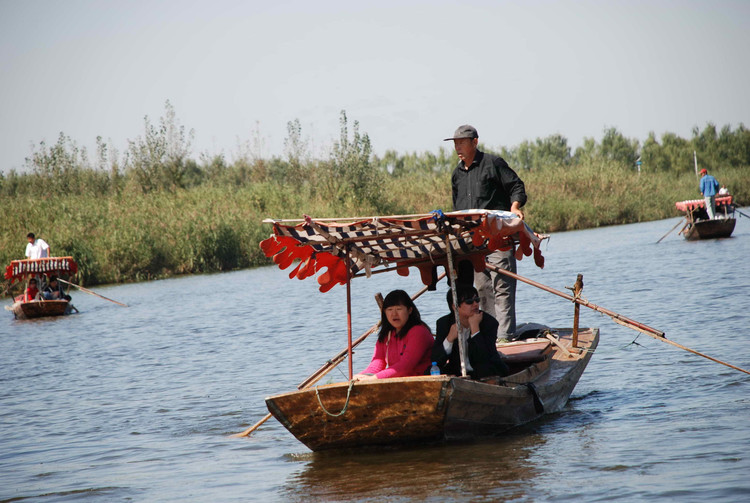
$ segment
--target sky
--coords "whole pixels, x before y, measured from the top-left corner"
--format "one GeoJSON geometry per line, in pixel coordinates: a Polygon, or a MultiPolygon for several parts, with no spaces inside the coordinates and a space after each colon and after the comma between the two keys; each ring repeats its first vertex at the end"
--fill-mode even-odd
{"type": "Polygon", "coordinates": [[[135,0],[0,0],[0,172],[23,171],[25,160],[40,143],[55,144],[61,132],[94,155],[97,135],[123,154],[129,142],[145,136],[145,117],[154,125],[165,115],[165,102],[172,104],[179,124],[193,130],[192,157],[223,155],[231,162],[250,149],[261,157],[283,156],[288,122],[298,120],[310,153],[323,158],[340,135],[340,112],[345,110],[351,128],[356,120],[362,133],[368,133],[375,154],[436,151],[459,125],[469,123],[478,129],[481,143],[499,149],[560,133],[574,149],[586,138],[601,139],[605,129],[612,127],[642,143],[652,131],[658,138],[667,131],[689,139],[694,128],[750,125],[750,1],[632,0],[580,1],[302,0],[247,1],[135,0]]]}

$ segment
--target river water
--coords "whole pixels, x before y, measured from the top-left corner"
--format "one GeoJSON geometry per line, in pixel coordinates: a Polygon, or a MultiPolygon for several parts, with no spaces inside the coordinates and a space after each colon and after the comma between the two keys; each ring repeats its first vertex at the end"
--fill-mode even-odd
{"type": "MultiPolygon", "coordinates": [[[[0,501],[403,501],[724,501],[750,501],[750,376],[613,323],[609,318],[582,306],[581,325],[601,327],[601,343],[565,409],[500,438],[473,442],[343,454],[313,454],[272,418],[247,439],[227,438],[260,420],[267,412],[263,397],[291,390],[346,346],[345,287],[321,295],[314,280],[290,280],[284,270],[265,268],[94,289],[102,295],[128,304],[127,309],[92,295],[72,292],[79,314],[48,320],[17,321],[3,309],[0,329],[0,501]]],[[[688,243],[673,232],[659,244],[655,242],[677,223],[676,219],[556,234],[543,246],[547,266],[541,271],[525,256],[518,273],[564,292],[582,272],[587,300],[660,330],[676,342],[741,368],[750,369],[750,219],[740,218],[732,238],[688,243]]],[[[353,281],[354,338],[379,319],[373,295],[399,287],[415,293],[422,286],[415,271],[407,278],[386,274],[353,281]]],[[[518,287],[518,320],[571,327],[573,305],[563,299],[522,283],[518,287]]],[[[416,301],[423,317],[431,326],[445,310],[445,283],[426,293],[416,301]]],[[[365,340],[354,356],[355,373],[369,364],[375,337],[365,340]]],[[[321,381],[346,380],[346,362],[321,381]]]]}

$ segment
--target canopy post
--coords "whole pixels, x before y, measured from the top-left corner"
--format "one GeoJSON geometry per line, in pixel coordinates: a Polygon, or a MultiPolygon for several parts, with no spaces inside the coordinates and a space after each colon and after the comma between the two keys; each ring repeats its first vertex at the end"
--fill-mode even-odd
{"type": "Polygon", "coordinates": [[[583,288],[583,283],[582,274],[578,274],[576,281],[573,287],[569,289],[573,292],[574,312],[573,330],[572,339],[572,347],[577,349],[578,342],[579,320],[580,308],[580,304],[574,300],[580,298],[580,294],[583,288]]]}
{"type": "Polygon", "coordinates": [[[462,376],[467,378],[466,363],[465,359],[466,357],[465,341],[460,335],[460,321],[458,309],[458,303],[456,287],[457,279],[457,275],[455,271],[451,246],[450,241],[450,234],[446,234],[446,245],[447,261],[454,308],[454,314],[456,326],[459,352],[462,376]]]}
{"type": "Polygon", "coordinates": [[[353,355],[352,332],[351,295],[351,259],[349,251],[351,246],[347,245],[346,248],[347,275],[346,288],[347,310],[347,330],[348,344],[347,348],[348,356],[348,360],[349,380],[353,380],[353,355]]]}

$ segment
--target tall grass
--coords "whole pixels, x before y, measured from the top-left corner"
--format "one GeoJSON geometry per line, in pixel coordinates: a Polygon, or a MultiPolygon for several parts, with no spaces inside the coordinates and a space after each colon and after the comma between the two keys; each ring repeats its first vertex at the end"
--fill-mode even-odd
{"type": "MultiPolygon", "coordinates": [[[[5,200],[0,215],[0,261],[6,265],[12,259],[22,258],[28,232],[34,232],[49,243],[54,255],[73,255],[80,265],[79,282],[88,285],[146,280],[181,274],[234,270],[267,263],[257,244],[271,233],[271,227],[261,223],[264,218],[300,218],[304,213],[322,217],[425,213],[435,209],[451,210],[450,174],[418,172],[407,176],[383,176],[381,205],[335,200],[293,186],[270,182],[234,186],[226,184],[203,185],[186,189],[115,193],[111,195],[67,194],[47,198],[21,194],[5,200]]],[[[638,174],[611,162],[586,162],[576,169],[560,168],[522,173],[529,196],[526,211],[528,224],[539,232],[552,232],[652,220],[676,216],[675,201],[700,197],[697,181],[693,175],[676,176],[671,173],[638,174]]],[[[729,186],[740,204],[750,202],[750,179],[747,168],[727,168],[714,174],[729,186]]]]}

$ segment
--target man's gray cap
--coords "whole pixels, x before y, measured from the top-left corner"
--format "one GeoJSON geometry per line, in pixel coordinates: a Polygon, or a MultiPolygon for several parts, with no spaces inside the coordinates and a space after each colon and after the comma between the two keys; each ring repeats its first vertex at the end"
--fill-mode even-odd
{"type": "Polygon", "coordinates": [[[469,125],[462,125],[457,128],[455,132],[453,137],[449,138],[445,138],[444,141],[448,141],[463,138],[478,138],[478,132],[473,126],[469,125]]]}

